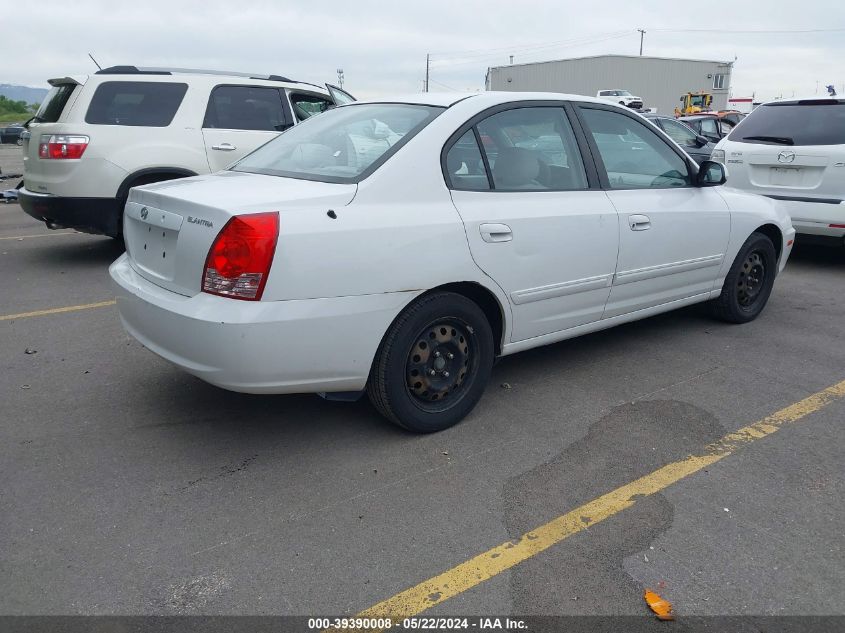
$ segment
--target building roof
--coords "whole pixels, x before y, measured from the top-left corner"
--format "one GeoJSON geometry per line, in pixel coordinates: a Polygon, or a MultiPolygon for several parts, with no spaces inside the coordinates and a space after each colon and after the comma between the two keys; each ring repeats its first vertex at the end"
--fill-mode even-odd
{"type": "Polygon", "coordinates": [[[531,62],[519,64],[509,64],[490,67],[489,70],[515,67],[516,66],[528,66],[552,63],[577,61],[593,59],[612,58],[627,58],[645,60],[680,61],[685,62],[698,62],[728,65],[733,65],[732,61],[711,60],[701,59],[662,57],[631,55],[615,54],[606,54],[602,55],[597,55],[569,58],[531,62]]]}

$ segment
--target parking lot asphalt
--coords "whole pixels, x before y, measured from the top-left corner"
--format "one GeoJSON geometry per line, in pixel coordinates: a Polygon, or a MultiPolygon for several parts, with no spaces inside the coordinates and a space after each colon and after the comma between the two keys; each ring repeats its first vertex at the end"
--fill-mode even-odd
{"type": "MultiPolygon", "coordinates": [[[[352,404],[326,402],[314,396],[251,396],[225,392],[178,371],[123,333],[112,299],[106,268],[121,249],[109,238],[49,231],[11,205],[0,205],[0,544],[0,614],[355,614],[690,454],[700,454],[712,442],[845,379],[845,250],[798,244],[761,318],[745,326],[724,325],[698,306],[502,359],[477,410],[454,429],[430,436],[409,435],[381,419],[365,400],[352,404]],[[49,310],[92,304],[97,306],[56,313],[49,310]]],[[[834,398],[801,418],[496,574],[431,607],[429,614],[647,614],[642,589],[655,588],[682,615],[845,615],[845,581],[843,460],[845,399],[834,398]]]]}

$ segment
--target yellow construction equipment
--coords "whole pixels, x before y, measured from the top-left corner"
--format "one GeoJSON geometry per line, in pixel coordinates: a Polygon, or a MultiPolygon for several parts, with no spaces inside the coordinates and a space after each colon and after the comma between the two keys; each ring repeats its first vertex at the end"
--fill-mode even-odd
{"type": "Polygon", "coordinates": [[[675,117],[701,113],[709,111],[712,103],[712,94],[701,91],[699,92],[689,92],[681,96],[680,101],[682,104],[681,108],[675,107],[675,117]]]}

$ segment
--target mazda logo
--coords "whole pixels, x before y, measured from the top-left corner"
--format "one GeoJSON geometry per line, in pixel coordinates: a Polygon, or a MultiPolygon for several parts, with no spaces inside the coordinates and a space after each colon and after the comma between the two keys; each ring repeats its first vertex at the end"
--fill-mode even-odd
{"type": "MultiPolygon", "coordinates": [[[[146,220],[148,216],[148,211],[147,207],[143,207],[140,212],[140,218],[146,220]]],[[[780,156],[779,159],[780,161],[780,156]]]]}
{"type": "Polygon", "coordinates": [[[792,163],[795,159],[795,153],[792,151],[781,151],[777,157],[778,162],[783,163],[792,163]]]}

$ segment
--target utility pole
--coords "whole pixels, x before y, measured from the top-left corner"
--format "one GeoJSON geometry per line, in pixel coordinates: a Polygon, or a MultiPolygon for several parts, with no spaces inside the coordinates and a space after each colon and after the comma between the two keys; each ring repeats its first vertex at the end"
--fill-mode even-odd
{"type": "Polygon", "coordinates": [[[643,43],[644,35],[646,31],[643,29],[637,29],[638,33],[639,31],[641,36],[640,39],[640,46],[639,55],[642,56],[643,54],[643,43]]]}
{"type": "Polygon", "coordinates": [[[429,92],[429,83],[430,61],[430,54],[426,54],[426,62],[425,85],[425,92],[429,92]]]}

